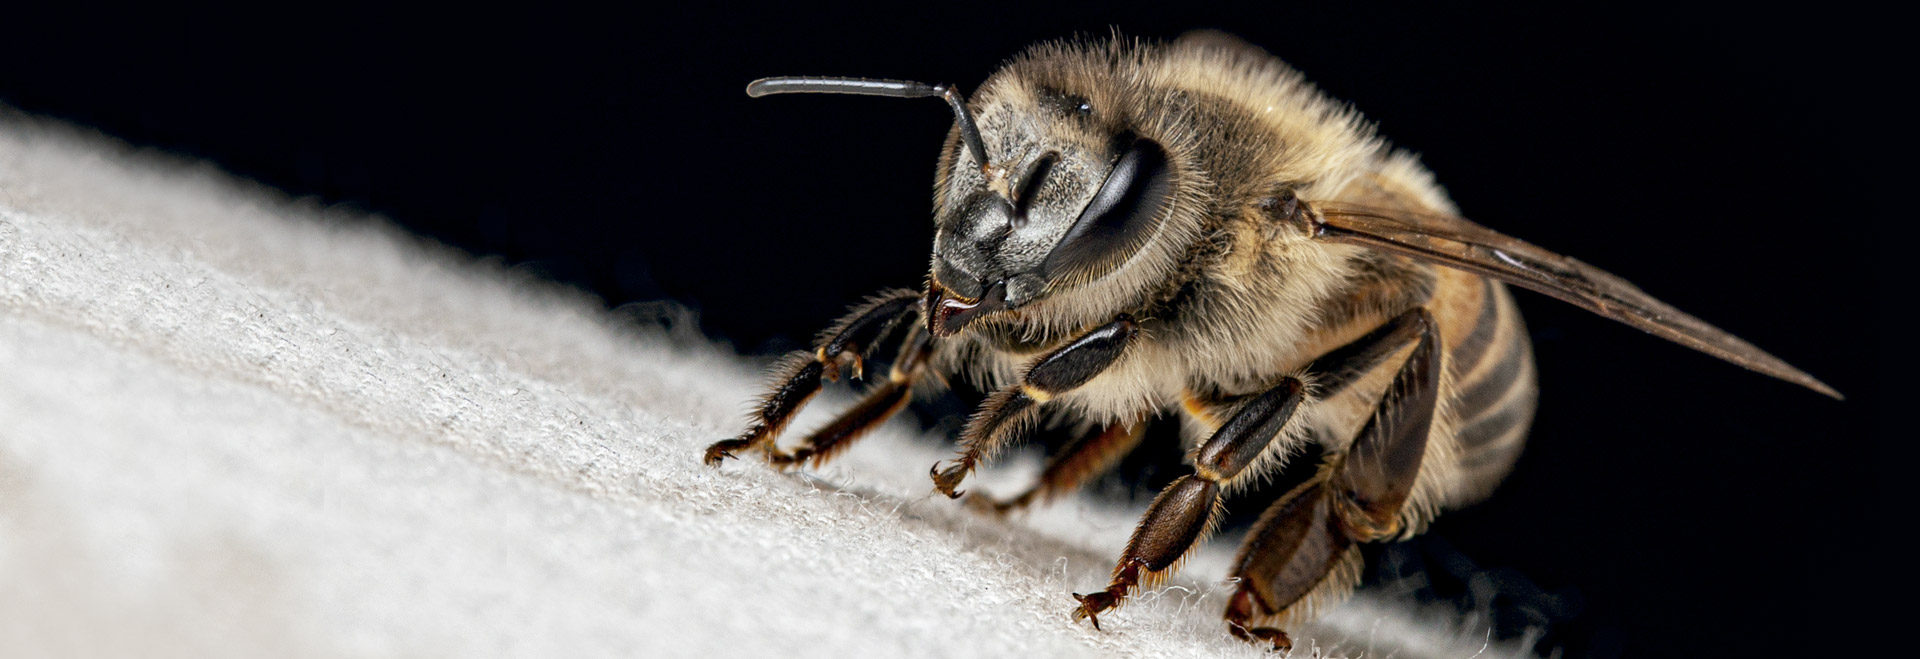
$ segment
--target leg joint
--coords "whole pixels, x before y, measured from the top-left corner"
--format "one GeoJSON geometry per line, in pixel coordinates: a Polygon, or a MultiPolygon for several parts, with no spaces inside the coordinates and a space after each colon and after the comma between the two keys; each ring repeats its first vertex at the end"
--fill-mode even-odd
{"type": "Polygon", "coordinates": [[[892,331],[904,318],[917,310],[920,299],[919,293],[904,288],[886,291],[862,304],[856,306],[840,321],[822,333],[815,352],[815,359],[837,372],[838,361],[843,355],[852,356],[857,371],[864,360],[888,333],[892,331]]]}
{"type": "Polygon", "coordinates": [[[1193,464],[1202,477],[1219,482],[1233,478],[1255,462],[1265,451],[1273,439],[1279,435],[1305,397],[1305,386],[1300,380],[1288,377],[1281,384],[1250,400],[1198,450],[1193,464]]]}
{"type": "Polygon", "coordinates": [[[1137,332],[1137,324],[1130,317],[1123,315],[1112,322],[1088,333],[1048,355],[1030,369],[1023,377],[1025,387],[1050,396],[1072,390],[1083,385],[1117,361],[1137,332]]]}
{"type": "Polygon", "coordinates": [[[1318,358],[1307,367],[1308,372],[1315,374],[1315,394],[1322,398],[1332,397],[1378,366],[1390,356],[1412,341],[1430,336],[1435,329],[1435,324],[1429,311],[1422,307],[1416,307],[1389,320],[1368,334],[1318,358]]]}

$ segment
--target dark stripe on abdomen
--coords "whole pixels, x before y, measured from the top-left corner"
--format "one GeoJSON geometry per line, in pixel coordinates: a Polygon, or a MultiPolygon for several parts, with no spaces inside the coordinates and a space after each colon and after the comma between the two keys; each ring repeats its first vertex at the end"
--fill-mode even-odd
{"type": "Polygon", "coordinates": [[[1502,308],[1497,316],[1500,327],[1477,361],[1458,361],[1460,380],[1455,381],[1449,407],[1457,426],[1455,436],[1462,463],[1483,462],[1498,455],[1513,457],[1524,438],[1525,427],[1530,424],[1536,399],[1536,382],[1532,360],[1531,345],[1520,317],[1503,291],[1494,290],[1489,302],[1502,308]]]}
{"type": "MultiPolygon", "coordinates": [[[[1452,408],[1460,420],[1469,419],[1499,403],[1510,392],[1518,377],[1531,361],[1531,351],[1522,328],[1515,327],[1485,358],[1490,364],[1467,369],[1464,374],[1471,380],[1456,381],[1452,408]]],[[[1508,322],[1519,323],[1516,317],[1508,322]]]]}
{"type": "Polygon", "coordinates": [[[1501,297],[1494,281],[1481,279],[1481,306],[1471,330],[1459,343],[1448,350],[1450,360],[1455,366],[1455,374],[1464,374],[1481,360],[1498,333],[1500,317],[1501,297]]]}

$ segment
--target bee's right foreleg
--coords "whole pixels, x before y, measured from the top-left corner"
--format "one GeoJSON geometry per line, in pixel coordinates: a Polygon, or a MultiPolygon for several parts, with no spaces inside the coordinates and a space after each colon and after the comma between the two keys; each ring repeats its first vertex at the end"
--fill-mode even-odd
{"type": "Polygon", "coordinates": [[[773,390],[767,394],[754,414],[749,428],[738,437],[710,445],[705,451],[704,462],[712,467],[739,451],[757,449],[767,450],[771,459],[772,442],[811,397],[819,391],[823,379],[837,379],[844,361],[852,368],[855,378],[862,374],[865,358],[883,336],[917,308],[923,297],[920,292],[897,288],[881,294],[858,306],[822,335],[813,354],[797,353],[784,360],[777,370],[780,375],[773,390]]]}

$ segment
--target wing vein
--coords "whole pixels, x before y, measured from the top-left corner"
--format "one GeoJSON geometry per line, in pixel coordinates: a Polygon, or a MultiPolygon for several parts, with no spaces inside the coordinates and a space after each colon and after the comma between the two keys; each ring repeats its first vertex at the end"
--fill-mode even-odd
{"type": "Polygon", "coordinates": [[[1752,344],[1650,296],[1621,277],[1452,215],[1407,212],[1355,205],[1330,203],[1315,206],[1311,214],[1316,238],[1330,242],[1357,245],[1392,252],[1503,281],[1539,292],[1756,372],[1797,384],[1837,399],[1845,398],[1830,386],[1752,344]]]}

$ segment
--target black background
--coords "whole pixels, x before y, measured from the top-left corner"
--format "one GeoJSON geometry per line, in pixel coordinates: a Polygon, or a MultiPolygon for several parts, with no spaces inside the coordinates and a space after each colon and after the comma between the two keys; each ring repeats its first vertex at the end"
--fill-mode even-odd
{"type": "Polygon", "coordinates": [[[1353,102],[1400,146],[1420,152],[1470,218],[1621,274],[1664,299],[1767,348],[1851,396],[1844,404],[1726,365],[1535,294],[1520,295],[1537,349],[1544,396],[1528,452],[1492,501],[1442,517],[1423,556],[1465,557],[1485,573],[1531,582],[1547,594],[1517,606],[1554,609],[1550,645],[1575,656],[1700,656],[1857,647],[1864,639],[1854,609],[1907,565],[1870,542],[1891,533],[1892,457],[1885,452],[1880,395],[1892,369],[1872,354],[1891,345],[1880,318],[1888,260],[1872,245],[1893,189],[1877,182],[1885,119],[1870,102],[1889,62],[1862,29],[1887,20],[1827,7],[1816,16],[1724,8],[1491,11],[1462,7],[1202,9],[1183,2],[1080,8],[966,3],[818,10],[708,6],[608,14],[351,11],[333,7],[262,12],[94,11],[10,16],[0,38],[0,103],[90,126],[140,145],[204,158],[292,194],[362,209],[479,255],[493,255],[601,295],[609,305],[670,298],[698,310],[701,330],[753,354],[794,348],[859,296],[886,286],[917,286],[926,271],[933,158],[951,119],[936,102],[838,97],[746,98],[743,83],[766,74],[834,74],[950,81],[970,90],[1001,61],[1031,42],[1081,33],[1170,38],[1189,28],[1222,28],[1269,48],[1334,96],[1353,102]]]}

